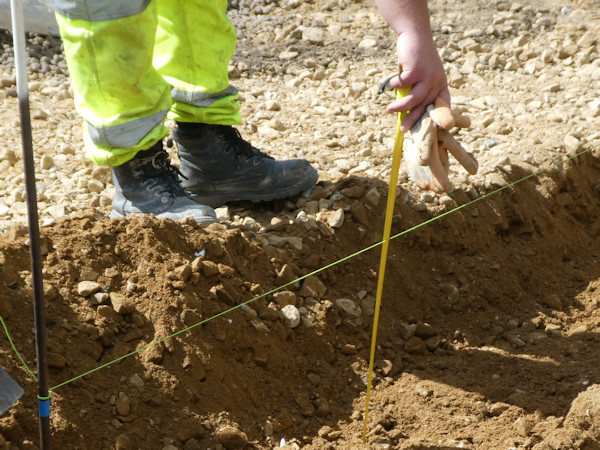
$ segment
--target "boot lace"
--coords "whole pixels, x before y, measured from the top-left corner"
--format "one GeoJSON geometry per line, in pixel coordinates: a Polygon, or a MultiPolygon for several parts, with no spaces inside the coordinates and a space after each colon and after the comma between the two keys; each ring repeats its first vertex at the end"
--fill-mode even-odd
{"type": "Polygon", "coordinates": [[[225,145],[227,150],[232,152],[237,158],[244,158],[247,160],[254,159],[258,160],[263,158],[274,159],[274,158],[261,151],[253,146],[247,141],[243,139],[239,131],[234,127],[222,125],[218,127],[218,139],[225,145]]]}
{"type": "Polygon", "coordinates": [[[146,185],[150,191],[154,191],[157,196],[167,194],[170,196],[177,196],[186,195],[178,177],[179,175],[187,179],[180,171],[177,167],[171,165],[171,162],[166,151],[162,150],[149,157],[137,159],[133,161],[134,169],[134,174],[142,180],[142,184],[146,185]]]}

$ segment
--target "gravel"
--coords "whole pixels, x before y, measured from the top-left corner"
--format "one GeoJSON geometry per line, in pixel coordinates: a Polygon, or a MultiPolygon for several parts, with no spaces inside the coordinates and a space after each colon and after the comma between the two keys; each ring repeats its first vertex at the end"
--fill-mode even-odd
{"type": "MultiPolygon", "coordinates": [[[[229,73],[240,90],[245,122],[239,127],[243,135],[258,147],[279,158],[307,158],[319,169],[322,181],[337,180],[353,175],[389,180],[395,118],[383,111],[391,97],[376,95],[378,83],[394,69],[394,38],[376,10],[367,4],[357,7],[350,1],[330,2],[315,10],[313,2],[287,1],[230,1],[230,15],[238,31],[239,43],[229,73]],[[345,57],[333,60],[332,49],[345,57]],[[268,14],[277,7],[278,15],[268,14]],[[347,10],[349,16],[338,19],[347,10]]],[[[458,132],[458,139],[475,154],[480,163],[479,174],[471,176],[452,162],[452,178],[459,191],[475,191],[476,196],[505,184],[516,165],[534,171],[593,146],[600,136],[600,100],[597,89],[589,89],[600,82],[599,33],[597,25],[586,26],[583,10],[546,8],[500,2],[495,5],[491,22],[474,26],[457,14],[445,14],[441,6],[432,6],[432,19],[438,48],[446,66],[454,107],[469,113],[473,119],[472,129],[458,132]],[[498,175],[499,165],[509,174],[498,175]]],[[[59,37],[30,34],[27,38],[38,202],[42,226],[81,210],[94,208],[108,215],[113,194],[109,168],[93,166],[83,155],[80,120],[73,107],[72,92],[59,37]]],[[[0,151],[0,230],[5,233],[14,222],[27,222],[12,46],[10,32],[1,32],[0,68],[1,137],[6,145],[0,151]]],[[[333,191],[310,202],[303,198],[285,204],[291,220],[301,220],[310,228],[323,221],[333,230],[342,226],[350,208],[347,198],[356,198],[359,203],[379,201],[377,192],[350,196],[333,191]]],[[[418,211],[442,211],[454,205],[453,195],[441,197],[420,192],[401,169],[400,180],[407,191],[406,200],[418,211]]],[[[219,216],[225,225],[262,231],[266,228],[251,217],[242,204],[220,210],[219,216]]],[[[301,247],[301,240],[288,240],[271,244],[301,247]]]]}

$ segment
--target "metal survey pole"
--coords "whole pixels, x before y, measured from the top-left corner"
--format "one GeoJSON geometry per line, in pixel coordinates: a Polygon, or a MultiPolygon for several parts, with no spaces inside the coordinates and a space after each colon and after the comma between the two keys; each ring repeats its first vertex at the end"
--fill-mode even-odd
{"type": "Polygon", "coordinates": [[[45,307],[44,302],[38,214],[32,139],[30,109],[27,72],[27,54],[22,0],[11,0],[11,11],[14,52],[20,119],[28,216],[30,250],[33,288],[34,310],[37,363],[38,391],[38,401],[40,424],[40,448],[44,450],[50,449],[49,397],[48,386],[45,307]]]}

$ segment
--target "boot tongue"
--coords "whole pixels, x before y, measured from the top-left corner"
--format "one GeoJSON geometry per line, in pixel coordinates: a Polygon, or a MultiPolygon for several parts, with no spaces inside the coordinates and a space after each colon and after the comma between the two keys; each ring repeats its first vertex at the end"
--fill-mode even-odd
{"type": "Polygon", "coordinates": [[[240,157],[245,157],[246,159],[257,158],[263,158],[274,159],[274,158],[262,152],[243,139],[240,133],[236,128],[229,126],[219,126],[216,129],[219,139],[231,149],[236,156],[240,157]]]}

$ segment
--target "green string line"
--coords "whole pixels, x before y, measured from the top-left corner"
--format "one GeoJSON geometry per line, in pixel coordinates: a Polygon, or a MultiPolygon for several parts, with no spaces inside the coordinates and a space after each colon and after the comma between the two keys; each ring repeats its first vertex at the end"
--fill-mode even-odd
{"type": "MultiPolygon", "coordinates": [[[[287,283],[221,312],[159,340],[150,343],[138,349],[84,373],[59,384],[49,389],[49,393],[59,388],[111,365],[117,363],[146,349],[152,347],[217,318],[225,315],[239,308],[305,279],[322,272],[332,267],[362,254],[383,244],[387,240],[382,240],[320,268],[287,283]]],[[[566,163],[586,153],[590,152],[593,148],[590,148],[565,159],[557,162],[497,189],[476,199],[445,212],[437,216],[394,235],[389,238],[390,241],[431,223],[504,190],[535,176],[566,163]]],[[[23,364],[36,381],[38,380],[33,373],[26,365],[13,344],[6,327],[0,317],[8,338],[15,352],[23,364]]]]}
{"type": "Polygon", "coordinates": [[[1,322],[4,329],[6,335],[15,353],[23,365],[36,382],[38,382],[38,380],[35,374],[34,373],[28,366],[25,362],[21,355],[18,351],[9,333],[6,325],[2,317],[0,315],[0,322],[1,322]]]}

